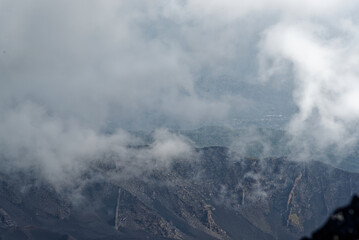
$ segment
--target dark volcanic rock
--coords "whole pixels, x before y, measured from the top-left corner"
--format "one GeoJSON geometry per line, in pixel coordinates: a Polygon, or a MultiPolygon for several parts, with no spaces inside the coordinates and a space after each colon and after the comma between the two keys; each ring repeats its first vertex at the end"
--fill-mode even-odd
{"type": "Polygon", "coordinates": [[[16,224],[10,217],[5,210],[4,210],[0,208],[0,229],[14,229],[16,228],[16,224]]]}
{"type": "Polygon", "coordinates": [[[314,233],[311,238],[304,238],[301,240],[325,240],[329,239],[340,240],[355,240],[359,239],[359,196],[354,196],[352,200],[351,204],[346,207],[338,209],[331,216],[327,223],[319,230],[314,233]]]}
{"type": "MultiPolygon", "coordinates": [[[[103,240],[118,239],[203,239],[282,240],[299,239],[302,235],[307,235],[320,226],[335,208],[346,203],[353,193],[359,192],[359,174],[346,172],[318,162],[304,163],[291,162],[284,158],[255,159],[251,158],[240,158],[226,148],[220,147],[198,149],[198,158],[191,161],[175,161],[168,170],[159,169],[140,177],[129,179],[121,178],[121,169],[100,163],[91,170],[102,176],[113,176],[106,180],[88,181],[81,189],[81,198],[75,198],[70,194],[56,192],[51,186],[36,180],[34,184],[21,178],[0,175],[0,240],[17,239],[99,239],[103,240]],[[24,181],[27,185],[24,191],[24,181]]],[[[93,173],[89,172],[86,177],[93,173]]]]}

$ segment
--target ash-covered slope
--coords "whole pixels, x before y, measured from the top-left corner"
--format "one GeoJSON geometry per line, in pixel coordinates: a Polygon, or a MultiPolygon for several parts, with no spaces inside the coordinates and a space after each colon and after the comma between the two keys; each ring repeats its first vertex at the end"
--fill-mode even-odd
{"type": "Polygon", "coordinates": [[[56,191],[50,186],[27,175],[11,176],[2,175],[0,183],[0,240],[15,239],[109,239],[241,239],[245,240],[298,239],[322,225],[331,212],[338,206],[345,204],[353,194],[359,192],[359,175],[330,167],[319,162],[303,163],[290,162],[284,158],[273,158],[262,160],[246,158],[242,159],[222,146],[198,149],[198,158],[191,161],[177,161],[167,170],[156,170],[145,176],[133,178],[114,178],[121,175],[121,170],[109,165],[99,164],[93,167],[92,171],[105,176],[111,176],[102,180],[90,181],[84,175],[85,186],[69,193],[56,191]]]}

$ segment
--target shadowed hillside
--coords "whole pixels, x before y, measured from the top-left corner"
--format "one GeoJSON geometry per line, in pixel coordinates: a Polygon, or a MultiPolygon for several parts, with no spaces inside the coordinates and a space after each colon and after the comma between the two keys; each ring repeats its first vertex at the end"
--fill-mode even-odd
{"type": "MultiPolygon", "coordinates": [[[[347,202],[351,195],[359,191],[359,174],[349,173],[318,162],[306,163],[290,162],[284,158],[270,158],[262,160],[249,158],[241,159],[224,147],[198,148],[198,158],[191,161],[177,161],[166,171],[154,171],[145,176],[124,180],[109,177],[106,181],[89,182],[82,188],[78,190],[77,195],[57,192],[50,186],[37,180],[35,176],[22,175],[16,176],[1,176],[0,195],[0,235],[2,240],[15,239],[141,239],[147,237],[151,239],[264,239],[297,239],[301,236],[307,235],[322,224],[335,208],[347,202]]],[[[98,164],[92,167],[92,172],[110,176],[121,175],[121,170],[109,165],[98,164]]]]}

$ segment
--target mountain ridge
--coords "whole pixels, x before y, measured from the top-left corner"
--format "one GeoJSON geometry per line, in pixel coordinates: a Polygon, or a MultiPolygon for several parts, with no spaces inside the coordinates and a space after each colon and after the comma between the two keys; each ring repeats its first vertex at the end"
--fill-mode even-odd
{"type": "MultiPolygon", "coordinates": [[[[241,158],[235,153],[224,147],[205,147],[197,150],[198,158],[189,160],[178,159],[167,169],[157,169],[145,176],[124,180],[109,179],[85,184],[81,189],[81,198],[79,202],[74,201],[73,196],[59,193],[49,185],[36,181],[25,189],[22,183],[16,183],[17,176],[8,177],[3,174],[0,178],[0,215],[0,235],[3,240],[14,239],[134,239],[138,238],[162,239],[298,239],[318,228],[335,208],[346,203],[354,193],[359,192],[359,174],[344,171],[319,162],[292,162],[285,158],[269,158],[265,159],[241,158]]],[[[92,170],[100,174],[121,174],[121,170],[100,164],[92,170]]]]}

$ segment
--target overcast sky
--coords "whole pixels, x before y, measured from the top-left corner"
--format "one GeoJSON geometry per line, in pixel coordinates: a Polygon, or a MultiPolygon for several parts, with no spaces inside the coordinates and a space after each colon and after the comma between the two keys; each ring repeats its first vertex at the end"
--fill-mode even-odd
{"type": "MultiPolygon", "coordinates": [[[[105,1],[85,0],[0,0],[0,152],[8,159],[22,158],[23,154],[44,164],[52,158],[54,163],[72,161],[95,145],[108,146],[127,135],[120,129],[154,129],[166,127],[192,128],[208,124],[223,124],[235,117],[247,118],[273,112],[277,114],[291,114],[291,121],[286,127],[293,140],[291,144],[298,147],[297,151],[309,153],[315,148],[324,151],[329,148],[345,152],[357,143],[359,111],[359,81],[358,77],[359,53],[358,2],[353,0],[220,0],[126,0],[109,0],[105,1]],[[110,126],[119,129],[119,137],[110,139],[101,132],[110,126]],[[73,149],[73,145],[82,145],[82,149],[73,149]]],[[[60,167],[51,163],[49,168],[60,167]]]]}

